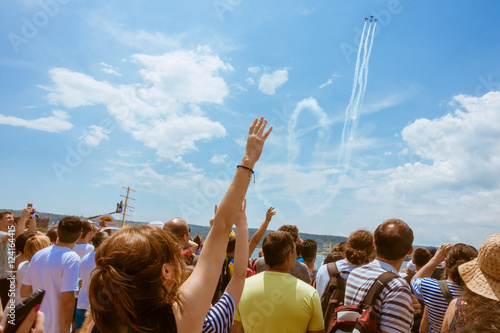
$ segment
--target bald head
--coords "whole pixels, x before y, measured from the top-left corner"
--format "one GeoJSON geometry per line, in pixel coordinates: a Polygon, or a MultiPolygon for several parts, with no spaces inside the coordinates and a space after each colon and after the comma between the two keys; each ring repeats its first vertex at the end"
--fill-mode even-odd
{"type": "Polygon", "coordinates": [[[179,245],[182,247],[186,247],[188,245],[190,229],[188,225],[185,220],[179,217],[175,217],[164,224],[163,229],[171,232],[177,237],[179,245]]]}

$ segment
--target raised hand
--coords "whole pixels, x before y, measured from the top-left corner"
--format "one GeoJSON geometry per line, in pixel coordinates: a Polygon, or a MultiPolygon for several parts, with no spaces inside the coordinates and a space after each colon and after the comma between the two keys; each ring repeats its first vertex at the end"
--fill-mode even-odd
{"type": "Polygon", "coordinates": [[[273,216],[276,215],[276,211],[274,211],[275,207],[270,207],[267,211],[266,213],[266,217],[265,221],[268,222],[270,222],[273,216]]]}
{"type": "Polygon", "coordinates": [[[265,141],[271,132],[273,128],[272,126],[264,133],[265,128],[267,124],[267,120],[262,117],[259,119],[255,118],[249,130],[249,131],[245,153],[243,160],[244,165],[251,168],[257,162],[261,155],[264,145],[265,141]]]}
{"type": "Polygon", "coordinates": [[[442,244],[435,254],[435,259],[440,262],[444,261],[447,255],[447,254],[452,247],[452,245],[447,243],[443,244],[442,244]]]}

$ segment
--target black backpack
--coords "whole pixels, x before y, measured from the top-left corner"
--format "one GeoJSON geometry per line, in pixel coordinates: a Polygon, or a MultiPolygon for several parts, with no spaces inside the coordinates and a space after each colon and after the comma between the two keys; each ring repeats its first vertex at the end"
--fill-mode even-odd
{"type": "Polygon", "coordinates": [[[324,318],[325,328],[327,328],[331,321],[336,308],[344,304],[344,300],[346,284],[346,279],[341,277],[341,273],[349,274],[349,272],[343,271],[344,272],[339,272],[335,262],[327,263],[327,268],[330,279],[321,297],[321,304],[324,318]]]}
{"type": "Polygon", "coordinates": [[[212,305],[215,305],[219,300],[223,294],[231,278],[229,267],[232,258],[230,258],[226,257],[224,261],[221,273],[219,277],[219,280],[212,301],[212,305]]]}
{"type": "Polygon", "coordinates": [[[380,333],[380,327],[373,307],[378,297],[387,284],[394,278],[400,276],[392,272],[384,272],[376,279],[362,302],[357,305],[342,305],[337,308],[329,325],[325,327],[327,333],[348,332],[371,333],[380,333]]]}

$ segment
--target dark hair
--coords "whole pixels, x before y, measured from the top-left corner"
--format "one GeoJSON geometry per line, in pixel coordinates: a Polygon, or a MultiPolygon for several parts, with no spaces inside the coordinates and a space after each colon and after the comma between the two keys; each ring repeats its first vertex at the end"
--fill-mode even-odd
{"type": "Polygon", "coordinates": [[[12,215],[14,214],[10,211],[2,211],[4,212],[0,212],[0,220],[2,220],[3,219],[5,215],[12,215]]]}
{"type": "Polygon", "coordinates": [[[294,241],[295,242],[296,242],[299,236],[299,232],[297,226],[293,225],[283,225],[277,229],[279,230],[277,231],[284,231],[290,233],[294,241]]]}
{"type": "Polygon", "coordinates": [[[374,233],[375,244],[377,249],[377,255],[388,260],[397,260],[406,256],[412,247],[413,240],[414,238],[412,229],[403,221],[398,219],[390,219],[387,220],[377,227],[374,233]]]}
{"type": "Polygon", "coordinates": [[[296,256],[298,257],[302,257],[302,244],[300,244],[296,243],[296,256]]]}
{"type": "Polygon", "coordinates": [[[89,221],[82,221],[82,231],[81,238],[85,238],[89,232],[93,231],[93,223],[89,221]]]}
{"type": "Polygon", "coordinates": [[[236,237],[234,236],[230,236],[228,242],[226,250],[226,253],[231,253],[235,251],[236,239],[236,237]]]}
{"type": "Polygon", "coordinates": [[[281,231],[274,231],[265,236],[263,241],[262,248],[266,265],[272,268],[281,265],[286,261],[286,257],[289,253],[294,252],[294,240],[289,232],[281,231]]]}
{"type": "Polygon", "coordinates": [[[58,235],[57,234],[57,227],[52,227],[47,231],[46,236],[49,237],[50,241],[53,243],[55,243],[57,239],[58,235]]]}
{"type": "Polygon", "coordinates": [[[24,253],[24,248],[27,240],[32,237],[36,235],[37,235],[37,233],[33,231],[27,231],[18,236],[15,241],[15,245],[16,251],[23,253],[24,253]]]}
{"type": "Polygon", "coordinates": [[[77,217],[73,216],[65,216],[59,223],[57,227],[57,231],[58,237],[60,242],[65,243],[72,243],[77,241],[81,234],[82,230],[82,224],[81,220],[77,217]]]}
{"type": "Polygon", "coordinates": [[[317,242],[311,239],[305,239],[301,245],[301,250],[304,261],[312,262],[317,253],[317,242]]]}
{"type": "Polygon", "coordinates": [[[432,256],[429,250],[423,247],[419,247],[414,250],[413,255],[413,261],[416,266],[421,267],[422,267],[428,263],[432,257],[432,256]]]}
{"type": "Polygon", "coordinates": [[[463,286],[463,281],[460,276],[458,269],[458,267],[462,264],[472,260],[478,256],[478,250],[472,246],[462,243],[457,243],[450,249],[446,257],[446,268],[445,272],[446,276],[452,279],[454,283],[460,286],[463,286]]]}
{"type": "Polygon", "coordinates": [[[325,258],[323,262],[323,264],[327,264],[331,262],[334,262],[345,259],[344,255],[340,252],[335,252],[331,251],[325,258]]]}
{"type": "MultiPolygon", "coordinates": [[[[347,242],[345,241],[343,242],[341,242],[334,245],[332,249],[332,252],[338,252],[345,253],[345,251],[347,246],[347,242]]],[[[345,259],[345,256],[344,257],[345,259]]]]}
{"type": "Polygon", "coordinates": [[[145,332],[157,329],[148,318],[152,311],[160,310],[178,300],[178,287],[184,279],[184,267],[183,260],[174,237],[171,233],[154,226],[146,225],[136,227],[127,225],[121,228],[97,248],[95,256],[96,266],[89,287],[89,296],[91,312],[96,325],[100,332],[145,332]],[[176,283],[169,293],[163,284],[162,273],[164,264],[169,264],[173,267],[176,283]]]}
{"type": "Polygon", "coordinates": [[[357,230],[350,234],[345,251],[345,256],[347,260],[351,263],[355,265],[360,265],[368,263],[374,249],[373,243],[374,239],[372,233],[366,230],[357,230]]]}
{"type": "Polygon", "coordinates": [[[198,247],[199,249],[202,245],[203,240],[201,236],[198,233],[193,239],[193,243],[194,241],[197,245],[198,243],[198,247]]]}
{"type": "Polygon", "coordinates": [[[94,247],[94,249],[97,249],[105,240],[109,238],[109,234],[105,232],[101,231],[98,231],[92,238],[92,243],[94,247]]]}

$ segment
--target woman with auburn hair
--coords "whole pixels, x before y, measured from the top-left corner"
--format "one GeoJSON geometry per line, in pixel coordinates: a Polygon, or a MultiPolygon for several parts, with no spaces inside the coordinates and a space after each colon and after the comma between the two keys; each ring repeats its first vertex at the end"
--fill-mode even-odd
{"type": "MultiPolygon", "coordinates": [[[[330,274],[336,273],[331,269],[335,269],[340,273],[343,279],[347,279],[350,272],[359,267],[370,262],[371,256],[374,250],[374,238],[372,232],[365,230],[358,230],[351,233],[345,245],[345,258],[334,262],[322,265],[319,269],[316,276],[316,287],[319,297],[321,298],[330,280],[330,274]],[[328,265],[334,265],[329,267],[328,265]]],[[[324,313],[325,327],[328,327],[331,313],[327,313],[327,305],[322,300],[322,308],[324,313]]]]}
{"type": "MultiPolygon", "coordinates": [[[[446,310],[451,299],[461,295],[463,283],[458,270],[460,265],[470,261],[477,257],[478,253],[477,249],[472,246],[461,243],[454,244],[456,245],[446,244],[441,245],[434,257],[415,274],[411,280],[411,284],[414,295],[419,299],[424,301],[427,311],[428,317],[429,333],[441,332],[442,324],[446,310]],[[434,271],[443,260],[445,261],[445,279],[441,282],[431,277],[434,271]]],[[[421,325],[426,325],[425,316],[422,320],[421,325]]]]}
{"type": "Polygon", "coordinates": [[[253,121],[250,128],[244,156],[237,168],[234,178],[215,215],[213,225],[204,243],[204,249],[201,253],[198,262],[189,278],[183,282],[183,266],[179,250],[173,238],[168,232],[151,226],[127,227],[119,230],[99,247],[96,253],[96,269],[90,284],[89,295],[91,311],[97,330],[103,333],[112,332],[201,332],[205,318],[210,307],[212,297],[215,291],[224,260],[227,241],[237,214],[240,210],[253,172],[253,167],[260,157],[266,139],[273,127],[264,132],[267,122],[262,117],[253,121]]]}

